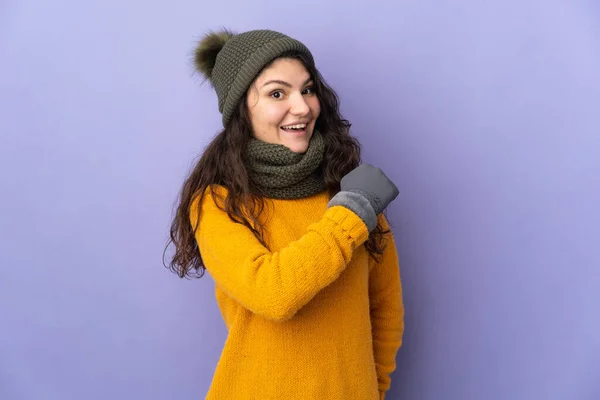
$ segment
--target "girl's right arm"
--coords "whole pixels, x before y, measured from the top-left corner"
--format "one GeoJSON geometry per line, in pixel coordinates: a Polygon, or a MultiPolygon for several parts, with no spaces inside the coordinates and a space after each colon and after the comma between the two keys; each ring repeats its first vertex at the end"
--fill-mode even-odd
{"type": "MultiPolygon", "coordinates": [[[[360,217],[349,209],[339,205],[331,206],[317,223],[312,224],[302,237],[276,252],[271,252],[260,243],[249,228],[231,220],[226,212],[217,207],[208,189],[202,199],[200,222],[195,235],[205,266],[218,286],[227,294],[247,309],[266,318],[277,321],[284,321],[290,319],[320,291],[336,280],[351,260],[354,250],[367,240],[369,233],[367,226],[360,217]]],[[[193,226],[197,222],[198,200],[192,204],[190,216],[193,226]]]]}

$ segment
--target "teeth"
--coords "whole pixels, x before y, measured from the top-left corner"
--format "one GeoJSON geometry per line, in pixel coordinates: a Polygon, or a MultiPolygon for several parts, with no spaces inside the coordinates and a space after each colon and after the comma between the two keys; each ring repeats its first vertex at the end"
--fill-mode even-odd
{"type": "Polygon", "coordinates": [[[297,125],[292,125],[281,127],[284,129],[304,129],[306,126],[306,124],[295,124],[297,125]]]}

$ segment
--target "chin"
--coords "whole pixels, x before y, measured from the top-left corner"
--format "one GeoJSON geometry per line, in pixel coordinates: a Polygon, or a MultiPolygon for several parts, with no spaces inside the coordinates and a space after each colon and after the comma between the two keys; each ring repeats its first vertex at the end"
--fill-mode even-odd
{"type": "Polygon", "coordinates": [[[298,146],[288,146],[289,149],[294,153],[302,154],[306,153],[307,149],[307,146],[302,147],[298,146]]]}
{"type": "Polygon", "coordinates": [[[293,152],[302,154],[306,152],[308,148],[308,143],[285,143],[284,145],[293,152]]]}
{"type": "Polygon", "coordinates": [[[304,154],[308,149],[310,141],[312,137],[312,131],[307,135],[303,135],[299,137],[291,138],[284,138],[283,142],[282,144],[286,146],[291,151],[295,153],[304,154]]]}

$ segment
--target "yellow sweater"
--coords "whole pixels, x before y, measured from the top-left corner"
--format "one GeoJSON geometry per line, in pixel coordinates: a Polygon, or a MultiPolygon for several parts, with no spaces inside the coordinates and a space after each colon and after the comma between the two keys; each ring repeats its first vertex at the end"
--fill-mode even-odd
{"type": "MultiPolygon", "coordinates": [[[[383,399],[390,385],[390,373],[396,368],[395,357],[402,342],[404,313],[397,255],[393,235],[389,236],[382,263],[374,263],[363,245],[368,236],[368,229],[361,219],[348,209],[338,206],[327,209],[328,194],[323,192],[304,199],[292,200],[269,199],[261,220],[265,224],[267,249],[254,236],[249,229],[233,221],[217,207],[208,188],[202,203],[199,227],[196,238],[207,270],[215,281],[216,299],[229,332],[206,399],[213,400],[378,400],[383,399]]],[[[195,227],[198,208],[197,199],[192,205],[190,219],[195,227]]],[[[225,189],[216,186],[215,193],[226,194],[225,189]]],[[[381,214],[380,221],[388,228],[387,222],[381,214]]]]}

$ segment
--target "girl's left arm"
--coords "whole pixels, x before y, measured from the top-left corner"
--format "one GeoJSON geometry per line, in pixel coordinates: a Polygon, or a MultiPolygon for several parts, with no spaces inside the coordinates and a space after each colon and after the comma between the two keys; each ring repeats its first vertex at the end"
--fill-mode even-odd
{"type": "Polygon", "coordinates": [[[378,264],[370,258],[371,266],[369,276],[370,313],[372,326],[374,356],[379,385],[380,399],[384,399],[386,393],[390,386],[391,380],[390,375],[396,368],[396,355],[402,343],[404,328],[404,310],[398,258],[394,238],[387,221],[383,214],[379,214],[379,222],[385,230],[391,231],[386,235],[387,243],[381,260],[378,264]]]}

